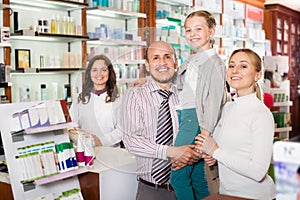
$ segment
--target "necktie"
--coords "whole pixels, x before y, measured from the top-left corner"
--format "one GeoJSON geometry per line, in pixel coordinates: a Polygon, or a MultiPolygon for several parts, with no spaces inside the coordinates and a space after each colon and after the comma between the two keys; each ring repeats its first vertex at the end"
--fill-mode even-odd
{"type": "MultiPolygon", "coordinates": [[[[159,90],[158,92],[163,98],[163,100],[160,106],[158,117],[157,133],[156,138],[156,142],[157,144],[170,145],[173,143],[173,133],[172,120],[170,111],[169,107],[169,103],[168,99],[172,92],[164,90],[159,90]]],[[[152,169],[152,173],[151,173],[154,180],[160,185],[165,183],[169,180],[170,176],[171,168],[171,163],[168,161],[160,159],[154,159],[152,169]]]]}

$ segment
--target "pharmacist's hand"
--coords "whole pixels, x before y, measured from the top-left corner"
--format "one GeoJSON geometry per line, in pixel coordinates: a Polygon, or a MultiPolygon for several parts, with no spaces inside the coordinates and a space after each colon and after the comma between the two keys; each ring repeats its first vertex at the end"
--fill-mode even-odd
{"type": "Polygon", "coordinates": [[[212,166],[216,164],[216,159],[215,159],[209,155],[208,155],[204,153],[202,156],[202,157],[208,166],[212,166]]]}
{"type": "Polygon", "coordinates": [[[172,170],[176,171],[186,166],[186,165],[190,165],[198,161],[200,157],[200,153],[194,150],[195,146],[196,145],[184,145],[186,146],[170,147],[168,149],[168,156],[171,160],[172,164],[172,170]]]}
{"type": "Polygon", "coordinates": [[[134,80],[134,81],[130,83],[129,87],[138,87],[142,85],[147,81],[146,77],[141,77],[143,78],[140,78],[136,80],[134,80]]]}
{"type": "Polygon", "coordinates": [[[69,128],[68,131],[69,137],[72,143],[77,144],[78,140],[78,132],[76,127],[72,128],[69,128]]]}
{"type": "Polygon", "coordinates": [[[211,156],[212,156],[214,152],[218,149],[218,146],[214,139],[210,136],[206,136],[201,134],[197,136],[196,137],[196,142],[194,142],[198,145],[200,145],[200,151],[201,151],[211,156]]]}
{"type": "Polygon", "coordinates": [[[94,139],[94,141],[95,147],[102,146],[101,140],[94,134],[91,134],[94,139]]]}

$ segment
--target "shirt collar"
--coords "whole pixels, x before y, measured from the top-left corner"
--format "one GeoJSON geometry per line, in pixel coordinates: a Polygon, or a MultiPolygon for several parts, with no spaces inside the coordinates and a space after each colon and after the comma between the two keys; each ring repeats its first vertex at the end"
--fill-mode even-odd
{"type": "MultiPolygon", "coordinates": [[[[162,89],[154,80],[151,76],[148,78],[147,77],[147,81],[146,83],[148,84],[150,91],[151,92],[155,92],[161,89],[162,89]]],[[[168,90],[174,94],[176,90],[175,86],[176,85],[172,84],[170,89],[168,90]]]]}

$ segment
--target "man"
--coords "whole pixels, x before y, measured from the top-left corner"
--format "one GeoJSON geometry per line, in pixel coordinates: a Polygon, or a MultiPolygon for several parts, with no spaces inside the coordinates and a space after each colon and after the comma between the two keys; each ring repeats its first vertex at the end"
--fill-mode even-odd
{"type": "Polygon", "coordinates": [[[158,41],[151,44],[146,52],[146,70],[150,73],[150,77],[145,84],[139,87],[129,88],[123,98],[121,122],[121,126],[123,129],[123,141],[125,146],[128,151],[136,155],[138,179],[139,181],[136,200],[157,200],[176,199],[175,194],[169,182],[171,167],[171,162],[175,170],[198,161],[200,155],[194,150],[194,145],[188,145],[176,147],[172,146],[178,130],[178,118],[175,110],[175,106],[178,102],[177,90],[172,83],[175,76],[175,71],[177,67],[177,62],[174,50],[170,44],[162,41],[158,41]]]}

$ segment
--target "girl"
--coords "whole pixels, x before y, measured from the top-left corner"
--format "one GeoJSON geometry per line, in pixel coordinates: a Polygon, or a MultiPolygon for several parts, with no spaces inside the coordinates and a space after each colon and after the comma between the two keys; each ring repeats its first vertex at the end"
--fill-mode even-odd
{"type": "MultiPolygon", "coordinates": [[[[213,38],[215,31],[216,22],[212,14],[203,10],[199,10],[189,14],[184,23],[187,42],[197,53],[188,57],[178,71],[177,84],[179,92],[179,104],[177,107],[180,125],[178,134],[176,138],[174,146],[180,146],[194,143],[195,136],[201,132],[201,134],[208,135],[213,132],[218,121],[223,103],[225,83],[225,65],[213,47],[214,42],[213,38]]],[[[193,165],[189,165],[181,169],[172,171],[171,176],[171,182],[178,200],[195,199],[202,199],[209,195],[208,183],[211,179],[206,179],[206,174],[210,173],[209,169],[205,171],[205,161],[201,159],[193,165]]],[[[208,157],[204,155],[204,159],[208,159],[208,157]]],[[[176,162],[173,164],[176,166],[176,162]]]]}

